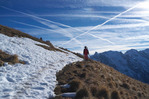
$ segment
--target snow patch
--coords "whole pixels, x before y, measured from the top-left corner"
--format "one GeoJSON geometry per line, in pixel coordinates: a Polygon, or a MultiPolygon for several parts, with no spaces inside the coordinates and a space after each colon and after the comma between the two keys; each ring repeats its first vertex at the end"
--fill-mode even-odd
{"type": "Polygon", "coordinates": [[[0,97],[1,99],[5,98],[12,99],[33,99],[31,98],[40,99],[48,99],[46,98],[55,96],[54,91],[55,88],[57,83],[56,78],[56,73],[60,70],[67,64],[78,61],[82,61],[82,59],[71,53],[70,52],[64,53],[56,51],[50,51],[36,45],[37,44],[46,45],[32,40],[28,38],[9,37],[2,34],[0,34],[0,49],[5,52],[11,54],[17,54],[19,59],[20,59],[26,62],[26,64],[17,64],[13,65],[5,64],[5,66],[0,67],[0,97]]]}

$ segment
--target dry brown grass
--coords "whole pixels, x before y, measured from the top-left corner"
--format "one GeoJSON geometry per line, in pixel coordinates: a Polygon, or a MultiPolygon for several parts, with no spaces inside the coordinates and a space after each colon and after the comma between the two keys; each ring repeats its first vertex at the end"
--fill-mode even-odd
{"type": "Polygon", "coordinates": [[[82,87],[82,84],[80,80],[73,80],[69,83],[70,87],[69,89],[68,87],[68,91],[71,92],[75,92],[82,87]]]}
{"type": "Polygon", "coordinates": [[[119,85],[122,87],[129,90],[130,88],[128,84],[126,83],[121,84],[123,85],[119,85]]]}
{"type": "Polygon", "coordinates": [[[76,95],[75,99],[82,99],[86,97],[89,97],[90,96],[87,88],[82,88],[84,89],[80,89],[76,94],[76,95]]]}
{"type": "Polygon", "coordinates": [[[36,45],[48,50],[53,51],[57,51],[65,53],[67,53],[63,51],[54,47],[53,45],[51,46],[47,46],[39,44],[36,44],[36,45]]]}
{"type": "Polygon", "coordinates": [[[81,58],[84,58],[84,56],[79,53],[76,53],[69,50],[65,48],[61,47],[58,47],[63,50],[74,54],[81,58]]]}
{"type": "Polygon", "coordinates": [[[3,66],[4,64],[4,63],[0,58],[0,66],[3,66]]]}
{"type": "Polygon", "coordinates": [[[97,96],[98,88],[97,86],[93,85],[90,87],[90,92],[93,97],[96,97],[97,96]]]}
{"type": "Polygon", "coordinates": [[[97,91],[96,97],[100,99],[104,98],[105,99],[110,99],[109,96],[109,90],[105,87],[101,86],[103,87],[101,88],[97,91]]]}
{"type": "Polygon", "coordinates": [[[10,55],[6,53],[1,50],[0,51],[0,66],[3,66],[5,62],[9,63],[10,64],[20,63],[25,64],[25,62],[19,60],[17,55],[10,55]]]}
{"type": "Polygon", "coordinates": [[[113,91],[111,94],[111,99],[120,99],[120,95],[119,95],[118,91],[113,91]]]}
{"type": "MultiPolygon", "coordinates": [[[[75,88],[74,88],[78,94],[78,90],[86,90],[86,92],[82,92],[85,93],[87,92],[88,95],[79,95],[80,97],[84,97],[79,99],[84,99],[82,98],[90,99],[148,99],[149,95],[149,85],[142,83],[127,76],[122,74],[119,72],[110,67],[98,62],[91,60],[89,61],[85,61],[73,63],[66,66],[58,73],[57,74],[57,79],[59,83],[57,86],[72,82],[72,81],[76,80],[80,82],[82,87],[78,87],[77,91],[75,88]],[[84,89],[85,88],[87,89],[84,89]]],[[[62,90],[62,88],[59,88],[59,94],[63,93],[62,90]]],[[[66,88],[65,91],[65,92],[69,92],[66,88]]],[[[67,98],[62,98],[65,99],[67,98]]],[[[78,99],[80,98],[75,98],[78,99]]],[[[55,91],[56,93],[56,90],[55,91]]]]}

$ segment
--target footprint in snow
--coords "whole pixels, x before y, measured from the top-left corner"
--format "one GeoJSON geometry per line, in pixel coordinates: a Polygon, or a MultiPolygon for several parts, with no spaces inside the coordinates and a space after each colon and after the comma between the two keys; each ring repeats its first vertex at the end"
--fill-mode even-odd
{"type": "Polygon", "coordinates": [[[3,89],[3,92],[11,92],[13,90],[11,89],[3,89]]]}
{"type": "Polygon", "coordinates": [[[48,84],[46,83],[40,83],[40,85],[43,85],[48,86],[48,84]]]}
{"type": "Polygon", "coordinates": [[[11,96],[9,95],[3,95],[5,96],[1,96],[1,98],[7,98],[11,96]]]}
{"type": "Polygon", "coordinates": [[[40,87],[34,87],[31,89],[40,90],[44,90],[46,88],[40,87]]]}
{"type": "Polygon", "coordinates": [[[10,82],[15,82],[12,78],[8,77],[6,77],[7,81],[10,82]]]}

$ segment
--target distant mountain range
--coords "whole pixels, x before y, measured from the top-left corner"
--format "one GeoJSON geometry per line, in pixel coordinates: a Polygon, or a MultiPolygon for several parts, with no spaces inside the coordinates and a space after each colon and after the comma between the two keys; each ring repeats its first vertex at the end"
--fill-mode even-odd
{"type": "Polygon", "coordinates": [[[122,52],[114,51],[106,51],[108,52],[99,53],[95,52],[95,54],[91,56],[91,59],[102,62],[103,63],[112,67],[120,72],[133,78],[149,84],[149,49],[146,49],[142,51],[138,51],[134,49],[130,49],[132,50],[128,50],[127,52],[123,54],[122,52]]]}

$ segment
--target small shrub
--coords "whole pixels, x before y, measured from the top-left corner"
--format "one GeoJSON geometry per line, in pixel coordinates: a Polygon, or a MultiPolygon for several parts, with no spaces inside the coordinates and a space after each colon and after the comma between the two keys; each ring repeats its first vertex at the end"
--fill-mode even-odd
{"type": "Polygon", "coordinates": [[[8,58],[8,62],[13,63],[11,64],[19,63],[18,56],[16,55],[14,55],[8,58]]]}
{"type": "Polygon", "coordinates": [[[89,93],[87,89],[85,87],[84,89],[80,89],[76,94],[75,99],[83,99],[85,97],[89,97],[89,93]]]}
{"type": "Polygon", "coordinates": [[[4,63],[1,59],[0,61],[0,66],[3,66],[4,64],[4,63]]]}
{"type": "Polygon", "coordinates": [[[19,63],[24,64],[28,63],[27,62],[20,60],[19,59],[19,63]]]}
{"type": "Polygon", "coordinates": [[[86,77],[86,73],[83,73],[78,76],[81,78],[85,78],[86,77]]]}
{"type": "Polygon", "coordinates": [[[136,88],[135,87],[131,88],[135,91],[136,91],[136,88]]]}
{"type": "Polygon", "coordinates": [[[126,83],[124,83],[121,85],[120,86],[126,89],[130,89],[129,85],[126,83]]]}
{"type": "Polygon", "coordinates": [[[3,60],[9,57],[11,56],[9,55],[4,52],[0,50],[0,59],[3,60]]]}
{"type": "Polygon", "coordinates": [[[102,76],[100,77],[104,79],[106,77],[104,75],[100,75],[102,76]]]}
{"type": "Polygon", "coordinates": [[[98,91],[97,87],[94,86],[93,85],[90,89],[92,96],[96,97],[94,96],[96,96],[98,91]]]}
{"type": "Polygon", "coordinates": [[[115,82],[115,87],[118,88],[118,84],[116,83],[115,82]]]}
{"type": "Polygon", "coordinates": [[[77,74],[79,72],[76,70],[74,70],[73,73],[77,74]]]}
{"type": "Polygon", "coordinates": [[[107,84],[109,85],[108,86],[111,88],[113,88],[113,83],[111,82],[107,84]]]}
{"type": "Polygon", "coordinates": [[[111,99],[119,99],[120,97],[119,98],[119,93],[117,91],[113,91],[111,94],[111,99]]]}
{"type": "Polygon", "coordinates": [[[84,66],[88,69],[86,70],[92,71],[93,69],[93,67],[89,65],[84,66]]]}
{"type": "Polygon", "coordinates": [[[56,88],[54,90],[55,94],[60,94],[61,92],[61,86],[56,86],[56,88]]]}
{"type": "Polygon", "coordinates": [[[75,65],[79,68],[81,68],[83,67],[79,64],[77,64],[75,65]]]}
{"type": "Polygon", "coordinates": [[[111,78],[107,78],[107,81],[110,82],[111,80],[111,78]]]}
{"type": "Polygon", "coordinates": [[[105,99],[109,99],[109,93],[107,88],[105,87],[101,88],[97,93],[97,96],[95,97],[98,97],[100,99],[104,98],[105,99]]]}
{"type": "Polygon", "coordinates": [[[23,61],[19,61],[18,56],[16,55],[10,55],[0,50],[0,66],[4,65],[4,62],[8,62],[10,64],[20,63],[25,64],[25,62],[23,61]]]}
{"type": "Polygon", "coordinates": [[[71,92],[76,92],[81,86],[82,85],[80,81],[78,80],[74,80],[69,83],[70,87],[68,90],[71,92]]]}
{"type": "Polygon", "coordinates": [[[138,99],[137,96],[134,96],[134,99],[138,99]]]}
{"type": "Polygon", "coordinates": [[[138,92],[138,96],[141,97],[142,96],[140,92],[138,92]]]}
{"type": "Polygon", "coordinates": [[[51,99],[63,99],[63,97],[61,96],[57,96],[53,98],[48,98],[51,99]]]}
{"type": "Polygon", "coordinates": [[[123,91],[120,91],[120,94],[123,95],[124,94],[123,91]]]}

